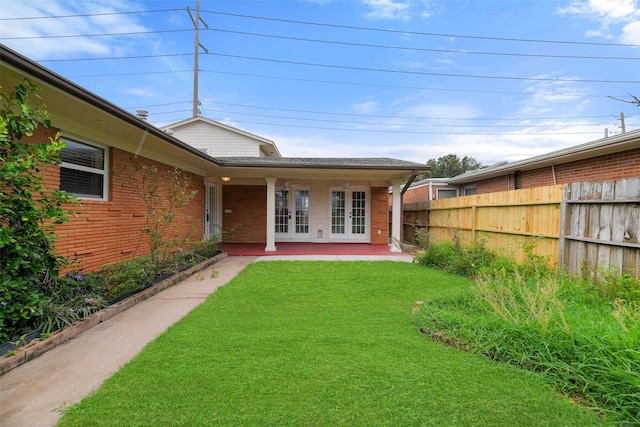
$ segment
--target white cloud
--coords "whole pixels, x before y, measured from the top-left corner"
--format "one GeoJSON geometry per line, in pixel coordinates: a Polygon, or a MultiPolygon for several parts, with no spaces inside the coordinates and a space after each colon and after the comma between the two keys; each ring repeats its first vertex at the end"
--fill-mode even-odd
{"type": "Polygon", "coordinates": [[[574,1],[568,6],[557,10],[558,14],[574,15],[593,20],[599,24],[598,29],[589,29],[584,34],[589,37],[601,37],[607,39],[616,38],[615,34],[618,30],[617,26],[621,24],[630,23],[632,26],[631,30],[627,29],[628,25],[621,32],[620,37],[626,40],[631,36],[633,40],[638,40],[638,30],[635,29],[635,25],[640,21],[640,12],[638,0],[589,0],[585,1],[574,1]]]}
{"type": "Polygon", "coordinates": [[[552,74],[542,74],[534,77],[539,78],[561,78],[566,81],[549,80],[537,81],[524,88],[524,92],[531,95],[518,104],[522,106],[518,112],[527,114],[548,112],[558,104],[568,104],[577,105],[581,103],[589,92],[588,88],[581,86],[580,83],[570,81],[571,77],[565,77],[552,76],[552,74]]]}
{"type": "Polygon", "coordinates": [[[371,101],[367,101],[369,102],[365,102],[358,104],[356,104],[352,107],[354,111],[355,111],[360,114],[370,114],[375,112],[379,109],[379,105],[377,102],[371,101]]]}
{"type": "Polygon", "coordinates": [[[137,18],[121,14],[111,15],[111,13],[123,10],[130,11],[139,9],[135,3],[117,0],[106,2],[57,1],[44,1],[24,2],[18,7],[3,7],[3,18],[31,18],[42,17],[42,19],[27,19],[0,26],[0,36],[5,44],[21,52],[28,52],[30,57],[37,60],[50,59],[60,59],[85,55],[93,56],[118,55],[130,50],[126,37],[82,37],[83,34],[103,34],[123,32],[138,32],[145,31],[145,27],[138,22],[137,18]],[[64,17],[75,15],[92,15],[96,16],[84,16],[64,17]],[[53,36],[79,36],[77,37],[55,37],[53,36]],[[49,18],[55,15],[59,18],[49,18]]]}
{"type": "Polygon", "coordinates": [[[623,29],[621,38],[622,42],[629,44],[640,44],[640,21],[636,21],[625,26],[623,29]]]}
{"type": "Polygon", "coordinates": [[[366,16],[367,18],[377,20],[386,19],[403,20],[407,20],[410,18],[409,11],[409,4],[405,2],[390,0],[363,0],[363,3],[370,7],[372,10],[366,16]]]}
{"type": "Polygon", "coordinates": [[[589,0],[587,1],[575,1],[566,7],[558,9],[558,13],[564,14],[581,15],[586,15],[613,20],[624,19],[638,11],[637,0],[589,0]]]}

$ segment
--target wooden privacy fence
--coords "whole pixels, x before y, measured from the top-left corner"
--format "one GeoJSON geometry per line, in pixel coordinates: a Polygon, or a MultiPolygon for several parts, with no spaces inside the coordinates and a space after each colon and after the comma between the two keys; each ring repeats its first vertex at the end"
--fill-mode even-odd
{"type": "Polygon", "coordinates": [[[526,256],[525,248],[530,247],[533,254],[549,257],[550,263],[556,263],[558,259],[558,247],[562,185],[528,189],[482,194],[432,201],[429,209],[428,220],[428,234],[430,242],[458,239],[462,244],[470,244],[473,240],[484,239],[487,247],[503,255],[512,257],[520,263],[526,256]]]}
{"type": "Polygon", "coordinates": [[[482,238],[490,249],[521,262],[526,259],[528,249],[534,254],[546,257],[551,265],[558,265],[573,274],[581,274],[601,268],[619,270],[640,279],[640,177],[621,180],[590,183],[576,183],[476,195],[431,201],[428,206],[409,206],[404,212],[405,240],[409,241],[415,234],[415,230],[426,226],[429,241],[435,243],[444,240],[458,240],[465,245],[482,238]],[[417,224],[414,218],[423,218],[417,224]]]}
{"type": "Polygon", "coordinates": [[[564,185],[561,209],[561,220],[559,258],[569,272],[576,274],[584,273],[588,271],[596,272],[598,268],[613,268],[640,279],[640,177],[624,180],[589,183],[576,183],[564,185]]]}

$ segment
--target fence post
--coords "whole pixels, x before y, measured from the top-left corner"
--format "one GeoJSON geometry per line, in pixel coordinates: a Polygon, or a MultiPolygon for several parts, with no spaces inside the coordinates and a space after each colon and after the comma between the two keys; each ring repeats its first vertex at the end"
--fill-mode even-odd
{"type": "Polygon", "coordinates": [[[570,188],[567,184],[563,184],[562,199],[560,205],[559,231],[558,250],[558,263],[557,272],[560,273],[566,269],[565,254],[565,247],[566,225],[567,212],[568,206],[567,202],[569,189],[570,188]]]}
{"type": "Polygon", "coordinates": [[[477,205],[474,203],[471,207],[472,211],[471,213],[471,217],[472,225],[471,223],[472,241],[475,242],[476,240],[476,234],[477,214],[477,205]]]}

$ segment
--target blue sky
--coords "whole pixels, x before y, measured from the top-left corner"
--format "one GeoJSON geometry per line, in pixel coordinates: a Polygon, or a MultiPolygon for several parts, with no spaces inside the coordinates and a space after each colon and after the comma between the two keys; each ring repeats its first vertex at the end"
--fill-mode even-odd
{"type": "MultiPolygon", "coordinates": [[[[631,100],[630,93],[640,97],[640,4],[637,0],[449,1],[360,0],[276,1],[258,0],[202,1],[200,30],[199,95],[201,115],[274,140],[285,157],[393,157],[422,163],[447,154],[471,155],[484,164],[516,160],[590,141],[621,132],[620,112],[624,112],[626,131],[640,129],[640,107],[613,99],[631,100]]],[[[2,43],[134,114],[137,109],[148,110],[150,122],[160,127],[192,116],[194,31],[187,7],[195,14],[196,1],[70,0],[0,0],[0,36],[2,43]]]]}

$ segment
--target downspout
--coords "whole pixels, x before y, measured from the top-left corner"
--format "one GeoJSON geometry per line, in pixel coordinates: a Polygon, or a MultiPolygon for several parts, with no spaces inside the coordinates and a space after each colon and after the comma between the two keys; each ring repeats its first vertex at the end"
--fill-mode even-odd
{"type": "Polygon", "coordinates": [[[557,184],[555,170],[554,166],[552,163],[551,168],[553,179],[553,184],[555,185],[557,184]]]}

